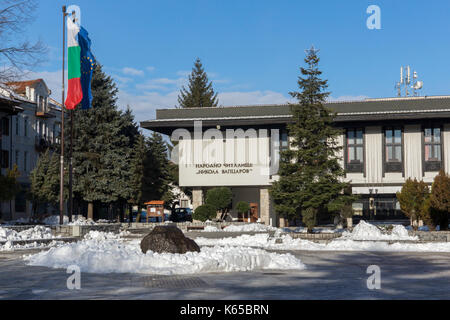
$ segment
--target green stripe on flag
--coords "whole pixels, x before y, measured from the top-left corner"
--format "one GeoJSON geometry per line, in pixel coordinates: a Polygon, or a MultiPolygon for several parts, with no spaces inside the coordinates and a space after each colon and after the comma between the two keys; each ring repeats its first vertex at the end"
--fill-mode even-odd
{"type": "Polygon", "coordinates": [[[78,46],[68,47],[68,79],[81,78],[81,48],[78,46]]]}

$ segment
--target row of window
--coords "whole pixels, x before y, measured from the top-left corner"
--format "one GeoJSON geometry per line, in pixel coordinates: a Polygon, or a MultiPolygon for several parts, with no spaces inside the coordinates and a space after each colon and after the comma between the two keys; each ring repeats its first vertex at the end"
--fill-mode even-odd
{"type": "MultiPolygon", "coordinates": [[[[15,152],[15,162],[14,162],[18,167],[19,171],[28,172],[29,170],[29,165],[30,161],[29,156],[29,152],[24,150],[23,155],[22,163],[20,160],[21,151],[17,150],[15,152]]],[[[1,168],[5,169],[9,168],[9,151],[7,150],[2,150],[1,153],[1,160],[0,158],[1,168]]]]}
{"type": "MultiPolygon", "coordinates": [[[[49,126],[43,121],[36,120],[36,132],[39,137],[50,137],[50,135],[56,144],[57,142],[60,130],[59,125],[54,122],[51,133],[49,130],[49,126]]],[[[0,132],[2,135],[9,136],[10,132],[10,126],[8,118],[2,118],[0,125],[0,132]]],[[[16,116],[14,121],[15,123],[15,135],[19,137],[22,133],[20,122],[21,117],[16,116]]],[[[27,117],[24,117],[23,126],[23,136],[28,138],[29,121],[27,117]]]]}
{"type": "MultiPolygon", "coordinates": [[[[384,172],[403,172],[404,153],[403,132],[403,127],[388,127],[384,128],[383,149],[384,172]]],[[[439,171],[442,167],[442,129],[438,126],[424,127],[422,132],[423,136],[423,159],[425,171],[439,171]]],[[[364,148],[365,141],[364,136],[364,129],[360,128],[347,129],[346,136],[345,157],[346,168],[347,172],[360,173],[364,172],[364,163],[365,159],[364,148]]]]}

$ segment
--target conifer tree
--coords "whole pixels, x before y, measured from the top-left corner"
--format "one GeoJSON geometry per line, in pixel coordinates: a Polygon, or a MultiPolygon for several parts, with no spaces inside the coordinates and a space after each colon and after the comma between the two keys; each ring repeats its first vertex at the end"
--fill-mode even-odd
{"type": "Polygon", "coordinates": [[[447,230],[448,228],[450,212],[450,176],[446,174],[444,170],[441,170],[439,174],[435,178],[433,183],[432,188],[430,199],[430,214],[433,221],[436,225],[440,225],[441,230],[447,230]]]}
{"type": "Polygon", "coordinates": [[[180,94],[178,98],[179,106],[182,108],[202,108],[217,107],[218,103],[217,93],[215,93],[212,86],[212,82],[209,82],[207,75],[205,71],[199,58],[195,62],[194,67],[191,74],[189,78],[188,88],[182,87],[180,94]]]}
{"type": "Polygon", "coordinates": [[[174,197],[171,191],[172,183],[171,171],[168,158],[168,148],[161,135],[157,133],[153,133],[151,137],[147,139],[147,151],[144,163],[143,185],[142,196],[144,201],[162,200],[165,201],[168,207],[174,199],[174,197]]]}
{"type": "MultiPolygon", "coordinates": [[[[101,65],[96,65],[93,75],[92,86],[93,101],[91,110],[82,110],[77,108],[74,113],[74,126],[73,149],[74,172],[73,189],[76,197],[82,199],[88,203],[88,217],[93,218],[94,203],[100,203],[104,205],[123,207],[130,198],[132,193],[132,187],[130,183],[132,174],[131,169],[132,152],[138,133],[137,126],[129,108],[124,112],[119,111],[116,103],[118,90],[113,80],[102,71],[101,65]]],[[[70,132],[67,127],[66,137],[70,137],[70,132]]]]}
{"type": "Polygon", "coordinates": [[[337,145],[337,138],[341,132],[332,126],[334,114],[324,104],[329,94],[326,90],[328,86],[327,81],[320,78],[322,72],[318,69],[319,60],[316,49],[311,48],[308,52],[305,60],[306,68],[301,68],[301,75],[298,80],[298,84],[301,91],[289,94],[299,102],[291,105],[291,110],[293,117],[293,123],[288,126],[289,135],[292,140],[290,149],[281,153],[279,174],[280,179],[272,185],[271,194],[274,201],[276,212],[281,216],[288,218],[303,216],[309,230],[316,224],[318,212],[331,212],[339,210],[353,196],[344,195],[343,191],[349,187],[348,183],[343,183],[341,179],[345,173],[339,162],[338,153],[343,149],[337,145]]]}

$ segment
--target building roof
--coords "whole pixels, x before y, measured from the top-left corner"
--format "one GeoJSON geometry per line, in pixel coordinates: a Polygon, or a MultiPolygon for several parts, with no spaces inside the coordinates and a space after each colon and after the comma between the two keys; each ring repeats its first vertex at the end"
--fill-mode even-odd
{"type": "Polygon", "coordinates": [[[25,94],[26,92],[26,87],[32,87],[36,85],[37,83],[45,81],[42,79],[34,79],[36,80],[18,81],[5,83],[17,93],[20,94],[25,94]]]}
{"type": "MultiPolygon", "coordinates": [[[[184,127],[193,127],[194,121],[201,121],[204,126],[224,125],[222,126],[284,124],[291,121],[291,108],[290,104],[280,105],[236,106],[232,107],[174,109],[162,109],[156,111],[156,119],[142,122],[140,127],[163,133],[168,133],[175,128],[184,127]]],[[[427,97],[386,98],[357,101],[327,102],[326,106],[336,113],[336,122],[371,121],[435,118],[450,118],[450,96],[433,96],[427,97]]]]}

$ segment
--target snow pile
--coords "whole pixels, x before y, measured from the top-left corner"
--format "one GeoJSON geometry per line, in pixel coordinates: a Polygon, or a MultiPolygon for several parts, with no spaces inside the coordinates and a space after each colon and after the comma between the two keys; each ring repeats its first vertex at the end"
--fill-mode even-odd
{"type": "Polygon", "coordinates": [[[51,229],[47,228],[43,226],[34,226],[36,227],[19,232],[6,228],[0,227],[0,241],[11,241],[30,240],[53,239],[57,238],[52,235],[51,229]]]}
{"type": "Polygon", "coordinates": [[[200,253],[194,252],[183,254],[155,253],[150,251],[145,254],[142,253],[138,242],[132,243],[125,243],[117,239],[109,239],[108,235],[91,234],[80,242],[66,244],[54,247],[47,251],[24,257],[28,264],[34,266],[42,266],[54,268],[66,268],[71,265],[78,265],[82,272],[95,273],[137,273],[166,275],[203,273],[212,272],[236,272],[273,269],[294,270],[301,270],[305,268],[301,261],[290,254],[284,254],[270,253],[264,250],[245,247],[218,246],[210,248],[202,248],[200,253]]]}
{"type": "Polygon", "coordinates": [[[224,228],[223,231],[228,232],[266,232],[279,230],[277,228],[260,224],[255,223],[253,224],[235,225],[231,225],[229,226],[224,228]]]}
{"type": "Polygon", "coordinates": [[[17,244],[13,244],[13,242],[11,241],[7,241],[4,245],[0,245],[0,252],[3,251],[14,251],[18,250],[35,249],[44,249],[56,246],[61,244],[64,242],[55,240],[48,243],[37,243],[37,242],[22,244],[24,245],[17,244]]]}
{"type": "Polygon", "coordinates": [[[214,226],[206,226],[202,232],[221,232],[224,231],[214,226]]]}
{"type": "Polygon", "coordinates": [[[86,219],[85,217],[81,216],[76,216],[76,217],[73,222],[69,223],[67,223],[68,225],[77,226],[91,225],[95,225],[98,224],[91,219],[86,219]]]}
{"type": "Polygon", "coordinates": [[[360,221],[360,223],[354,228],[352,232],[347,231],[343,233],[343,239],[356,240],[370,240],[374,241],[379,240],[418,240],[418,237],[409,236],[407,229],[401,225],[395,225],[393,229],[391,234],[386,234],[382,232],[379,228],[364,221],[360,221]]]}
{"type": "MultiPolygon", "coordinates": [[[[95,225],[99,224],[90,219],[87,219],[81,215],[75,215],[73,216],[73,220],[70,224],[68,216],[64,216],[63,219],[63,224],[66,225],[95,225]]],[[[59,225],[60,223],[60,219],[59,215],[56,215],[45,218],[43,221],[44,224],[49,225],[59,225]]]]}

